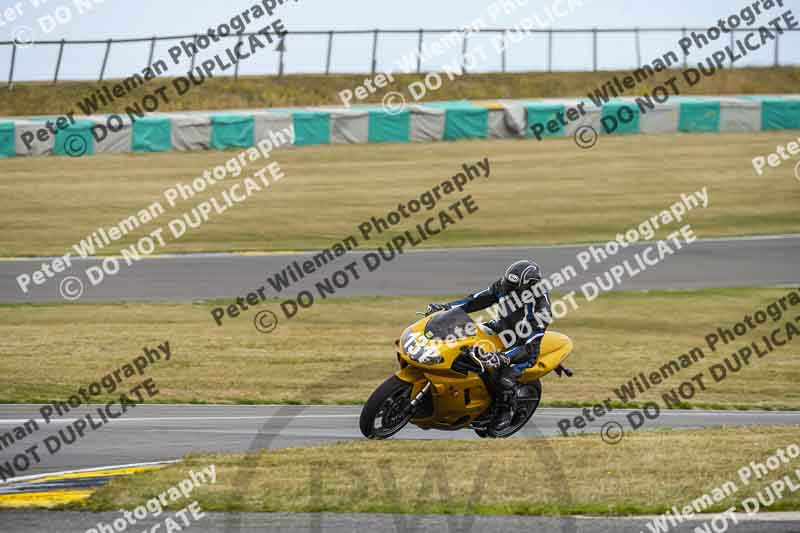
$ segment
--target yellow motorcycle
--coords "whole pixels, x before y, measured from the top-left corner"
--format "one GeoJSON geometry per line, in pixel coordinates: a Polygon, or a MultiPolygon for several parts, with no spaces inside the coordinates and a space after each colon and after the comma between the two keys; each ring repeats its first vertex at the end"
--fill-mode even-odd
{"type": "Polygon", "coordinates": [[[573,345],[568,336],[548,330],[542,339],[540,353],[535,363],[521,375],[511,401],[512,421],[506,428],[496,429],[497,408],[495,398],[494,369],[485,367],[481,354],[505,349],[499,336],[486,325],[477,323],[459,307],[430,315],[409,326],[395,343],[400,370],[384,382],[372,394],[361,411],[360,428],[363,435],[371,439],[386,439],[397,433],[409,422],[423,429],[457,430],[470,427],[482,438],[503,438],[511,436],[522,428],[536,411],[541,399],[541,377],[553,371],[560,375],[572,376],[572,371],[561,364],[571,353],[573,345]]]}

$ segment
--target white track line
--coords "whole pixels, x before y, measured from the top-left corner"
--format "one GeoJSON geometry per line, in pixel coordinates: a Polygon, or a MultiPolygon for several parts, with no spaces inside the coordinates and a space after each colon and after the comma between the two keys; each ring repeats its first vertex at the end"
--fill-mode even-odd
{"type": "MultiPolygon", "coordinates": [[[[114,419],[114,422],[181,421],[220,421],[286,419],[313,419],[336,418],[354,418],[360,416],[357,412],[349,414],[329,414],[277,415],[266,414],[258,416],[203,416],[181,417],[150,417],[122,418],[114,419]]],[[[662,411],[661,415],[671,417],[681,416],[698,417],[744,417],[763,416],[784,417],[788,416],[800,418],[800,412],[740,411],[696,411],[673,410],[669,411],[662,411]]],[[[555,412],[546,412],[544,407],[538,414],[539,418],[553,418],[565,415],[571,416],[580,412],[580,408],[555,412]]],[[[72,423],[82,418],[64,418],[52,419],[49,423],[42,419],[33,419],[39,425],[72,423]]],[[[19,425],[30,421],[32,419],[0,419],[0,425],[19,425]]],[[[616,412],[623,414],[637,411],[630,409],[613,409],[610,413],[616,412]]]]}
{"type": "Polygon", "coordinates": [[[28,481],[46,477],[82,473],[115,469],[131,468],[153,466],[157,466],[167,464],[172,464],[181,462],[181,460],[170,460],[166,461],[149,462],[118,465],[104,466],[81,469],[56,472],[52,472],[12,478],[4,482],[0,480],[0,485],[4,485],[24,481],[28,481]]]}
{"type": "MultiPolygon", "coordinates": [[[[168,417],[124,418],[113,419],[114,423],[121,422],[164,421],[195,421],[218,420],[257,420],[274,419],[317,418],[351,418],[361,416],[357,414],[308,415],[270,415],[266,414],[261,416],[221,416],[203,417],[199,416],[191,417],[168,417]]],[[[10,419],[8,420],[0,420],[0,424],[15,425],[24,424],[31,419],[10,419]]],[[[60,418],[51,420],[48,424],[63,423],[72,423],[82,418],[60,418]]],[[[46,425],[48,423],[42,419],[35,419],[36,424],[46,425]]]]}
{"type": "MultiPolygon", "coordinates": [[[[795,416],[800,417],[800,412],[794,411],[761,411],[757,410],[735,411],[719,411],[713,410],[709,411],[699,410],[662,410],[659,416],[761,416],[795,416]]],[[[607,411],[607,413],[612,413],[617,412],[621,414],[639,411],[636,409],[621,409],[615,408],[607,411]]],[[[538,410],[535,416],[543,417],[546,416],[560,416],[555,412],[546,413],[538,410]]],[[[577,408],[573,411],[561,411],[562,414],[572,414],[576,412],[580,413],[583,408],[577,408]]]]}
{"type": "MultiPolygon", "coordinates": [[[[800,513],[792,511],[793,512],[759,512],[753,515],[744,513],[733,513],[739,521],[746,522],[773,521],[796,521],[800,520],[800,513]]],[[[664,516],[646,515],[616,516],[585,516],[577,515],[575,519],[588,521],[597,520],[622,521],[662,519],[664,516]]],[[[708,521],[720,515],[706,513],[705,514],[696,514],[691,517],[685,517],[684,521],[689,522],[704,521],[708,521]]]]}

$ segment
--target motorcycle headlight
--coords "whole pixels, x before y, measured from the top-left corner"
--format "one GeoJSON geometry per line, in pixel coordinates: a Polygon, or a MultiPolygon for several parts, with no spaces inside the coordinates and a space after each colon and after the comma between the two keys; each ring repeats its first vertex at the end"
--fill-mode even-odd
{"type": "Polygon", "coordinates": [[[431,339],[412,331],[409,327],[402,336],[400,341],[403,349],[413,361],[427,365],[436,365],[444,362],[446,360],[440,355],[439,348],[440,341],[431,339]]]}
{"type": "Polygon", "coordinates": [[[434,354],[423,353],[417,361],[423,364],[432,365],[440,364],[444,362],[444,358],[440,355],[438,353],[434,354]]]}

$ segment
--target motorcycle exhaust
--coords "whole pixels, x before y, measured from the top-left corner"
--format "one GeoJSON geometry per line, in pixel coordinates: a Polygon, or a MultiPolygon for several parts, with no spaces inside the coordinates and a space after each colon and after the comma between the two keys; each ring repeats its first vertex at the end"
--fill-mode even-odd
{"type": "Polygon", "coordinates": [[[572,377],[574,372],[570,369],[561,365],[559,365],[555,370],[556,374],[560,377],[566,376],[567,377],[572,377]]]}

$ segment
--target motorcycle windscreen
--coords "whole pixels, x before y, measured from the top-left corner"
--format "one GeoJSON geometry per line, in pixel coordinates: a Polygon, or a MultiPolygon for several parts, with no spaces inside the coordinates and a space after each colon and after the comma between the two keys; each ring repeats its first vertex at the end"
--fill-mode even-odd
{"type": "Polygon", "coordinates": [[[470,335],[468,335],[466,326],[470,324],[475,328],[475,324],[471,317],[464,311],[459,306],[448,311],[442,312],[432,316],[425,325],[424,334],[428,338],[433,339],[444,340],[448,338],[460,340],[470,335]]]}

